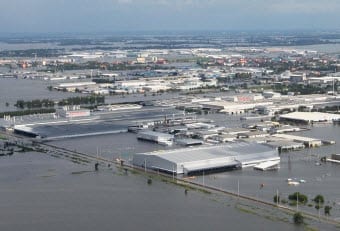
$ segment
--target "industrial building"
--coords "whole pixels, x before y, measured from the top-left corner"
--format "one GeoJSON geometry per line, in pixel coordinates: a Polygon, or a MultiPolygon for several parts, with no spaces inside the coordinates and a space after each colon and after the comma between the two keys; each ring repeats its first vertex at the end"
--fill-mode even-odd
{"type": "Polygon", "coordinates": [[[325,113],[317,112],[293,112],[288,114],[282,115],[280,115],[280,120],[287,121],[302,123],[308,123],[325,122],[331,122],[340,119],[340,115],[338,114],[325,113]]]}
{"type": "Polygon", "coordinates": [[[137,138],[141,140],[145,140],[155,142],[159,144],[166,145],[172,145],[173,143],[174,136],[169,134],[158,132],[153,131],[149,130],[142,130],[137,134],[137,138]]]}
{"type": "Polygon", "coordinates": [[[79,105],[75,106],[65,106],[59,109],[57,109],[56,114],[61,117],[66,118],[86,117],[88,117],[91,115],[90,110],[86,109],[81,109],[79,105]]]}
{"type": "Polygon", "coordinates": [[[273,138],[274,137],[291,141],[296,142],[302,143],[307,147],[318,147],[322,145],[322,140],[313,138],[299,136],[286,134],[273,134],[273,138]]]}
{"type": "Polygon", "coordinates": [[[153,152],[136,154],[133,157],[133,164],[140,167],[173,174],[181,174],[192,175],[204,172],[206,173],[222,171],[255,165],[263,162],[275,160],[280,160],[277,150],[264,145],[253,143],[240,142],[238,143],[209,146],[204,146],[192,148],[186,148],[171,150],[153,152]]]}
{"type": "Polygon", "coordinates": [[[214,101],[201,103],[202,107],[204,110],[217,111],[222,112],[228,114],[241,114],[245,112],[246,110],[250,110],[253,109],[258,106],[266,106],[274,104],[271,102],[266,102],[246,103],[239,103],[231,102],[220,100],[216,100],[214,101]]]}
{"type": "Polygon", "coordinates": [[[128,110],[132,110],[141,109],[142,107],[142,105],[136,104],[110,104],[112,105],[107,105],[97,106],[97,110],[100,111],[115,111],[128,110]]]}

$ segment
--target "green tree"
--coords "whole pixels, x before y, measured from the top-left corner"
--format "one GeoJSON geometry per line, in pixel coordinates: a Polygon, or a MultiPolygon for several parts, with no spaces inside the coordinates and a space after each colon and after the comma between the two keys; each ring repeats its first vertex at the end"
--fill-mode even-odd
{"type": "Polygon", "coordinates": [[[17,100],[16,104],[14,105],[17,107],[23,109],[25,106],[25,102],[22,100],[17,100]]]}
{"type": "Polygon", "coordinates": [[[299,224],[297,225],[303,224],[304,220],[304,219],[303,215],[299,212],[296,212],[293,216],[293,220],[295,224],[299,224]]]}
{"type": "Polygon", "coordinates": [[[315,196],[315,198],[313,200],[314,202],[320,204],[318,203],[323,204],[324,202],[324,197],[323,196],[319,194],[320,195],[315,196]]]}
{"type": "Polygon", "coordinates": [[[296,192],[288,196],[288,199],[294,201],[298,201],[299,203],[306,204],[308,201],[308,197],[305,195],[298,192],[296,192]]]}

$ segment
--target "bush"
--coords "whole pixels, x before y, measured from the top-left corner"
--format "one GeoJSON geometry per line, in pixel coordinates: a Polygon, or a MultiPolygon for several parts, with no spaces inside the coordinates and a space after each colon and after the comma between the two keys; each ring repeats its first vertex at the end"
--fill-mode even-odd
{"type": "Polygon", "coordinates": [[[319,209],[323,207],[321,205],[320,207],[317,203],[317,205],[315,205],[315,209],[319,210],[319,209]]]}
{"type": "Polygon", "coordinates": [[[303,224],[304,220],[304,219],[303,215],[299,212],[298,212],[293,215],[293,219],[294,223],[299,225],[302,224],[303,224]]]}
{"type": "Polygon", "coordinates": [[[326,215],[330,216],[330,212],[332,208],[332,207],[328,205],[324,207],[324,211],[325,215],[326,215]]]}
{"type": "Polygon", "coordinates": [[[297,202],[295,201],[290,201],[289,204],[289,206],[296,206],[297,204],[297,202]]]}
{"type": "Polygon", "coordinates": [[[287,200],[285,199],[281,199],[281,203],[283,204],[287,204],[287,200]]]}
{"type": "Polygon", "coordinates": [[[275,195],[273,199],[274,203],[278,203],[280,200],[280,196],[275,195]]]}
{"type": "Polygon", "coordinates": [[[288,199],[293,201],[297,201],[302,204],[306,204],[308,201],[308,197],[305,195],[298,192],[296,192],[288,196],[288,199]]]}

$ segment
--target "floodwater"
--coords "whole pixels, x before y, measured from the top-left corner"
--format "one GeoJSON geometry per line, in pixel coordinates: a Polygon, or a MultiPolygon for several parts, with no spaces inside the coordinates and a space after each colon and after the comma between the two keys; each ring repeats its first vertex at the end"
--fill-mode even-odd
{"type": "Polygon", "coordinates": [[[18,110],[14,105],[18,100],[24,100],[26,101],[38,99],[43,99],[58,100],[74,96],[77,94],[72,93],[53,91],[49,91],[47,87],[54,84],[48,81],[27,79],[2,78],[0,78],[0,111],[7,111],[18,110]],[[6,102],[8,102],[10,106],[6,106],[6,102]]]}
{"type": "Polygon", "coordinates": [[[336,44],[321,44],[313,45],[297,46],[293,46],[290,48],[305,50],[311,50],[316,51],[322,53],[339,53],[340,51],[340,44],[338,43],[336,44]]]}
{"type": "Polygon", "coordinates": [[[48,230],[81,230],[85,231],[100,230],[222,230],[230,229],[237,230],[286,230],[301,230],[303,229],[286,222],[269,220],[255,214],[249,214],[234,208],[236,203],[229,199],[190,190],[186,196],[183,188],[157,180],[153,181],[152,185],[148,185],[144,176],[129,173],[127,175],[115,169],[101,170],[95,173],[92,166],[77,165],[62,159],[53,158],[44,154],[34,153],[24,153],[6,157],[0,158],[0,230],[4,231],[23,230],[31,231],[48,230]]]}
{"type": "MultiPolygon", "coordinates": [[[[98,172],[93,172],[93,165],[78,165],[65,160],[37,153],[17,153],[10,157],[0,157],[0,230],[86,230],[167,230],[224,230],[228,229],[239,230],[302,230],[288,222],[267,219],[260,215],[243,212],[235,208],[235,201],[228,198],[191,191],[185,196],[183,188],[156,180],[151,185],[147,185],[145,176],[131,173],[127,176],[115,169],[102,169],[98,172]]],[[[282,198],[295,191],[307,194],[311,200],[316,194],[324,194],[327,204],[332,206],[332,217],[340,217],[340,202],[339,165],[328,163],[316,166],[321,156],[340,153],[340,126],[322,125],[297,134],[337,141],[336,145],[281,154],[281,167],[278,171],[268,172],[255,171],[251,168],[205,176],[205,184],[236,192],[238,181],[240,186],[240,193],[271,201],[277,190],[282,198]],[[287,178],[303,179],[307,182],[294,187],[287,185],[287,178]]],[[[168,147],[137,140],[135,134],[129,133],[116,134],[77,138],[50,142],[58,146],[87,153],[95,156],[98,148],[100,155],[110,159],[120,157],[128,159],[135,153],[163,150],[168,147]]],[[[12,105],[18,99],[55,98],[66,98],[68,94],[46,90],[49,83],[37,80],[0,79],[0,110],[4,111],[8,109],[5,105],[7,101],[12,105]]],[[[207,116],[215,120],[219,125],[233,127],[240,125],[239,118],[216,114],[207,116]]],[[[300,209],[317,213],[314,207],[301,206],[300,209]]],[[[334,227],[321,226],[321,230],[334,230],[334,227]]],[[[203,182],[203,177],[199,176],[194,181],[203,182]]]]}
{"type": "MultiPolygon", "coordinates": [[[[317,165],[321,157],[330,155],[335,153],[339,153],[340,147],[340,126],[328,124],[326,125],[316,125],[309,130],[302,132],[295,133],[293,134],[319,138],[325,140],[335,140],[337,144],[312,149],[308,149],[292,152],[285,152],[281,153],[281,162],[279,171],[257,171],[250,167],[245,169],[221,173],[210,175],[206,175],[204,181],[206,185],[237,192],[238,183],[241,194],[257,197],[272,202],[274,196],[278,192],[281,198],[287,199],[289,194],[299,192],[307,195],[310,202],[306,205],[300,205],[299,209],[317,214],[318,213],[312,200],[316,195],[321,194],[325,197],[326,205],[332,206],[332,218],[340,218],[340,186],[339,182],[340,172],[340,165],[331,163],[321,163],[321,165],[317,165]],[[306,181],[297,186],[290,186],[286,183],[288,178],[306,181]]],[[[154,151],[157,150],[165,150],[164,146],[137,140],[135,134],[129,133],[123,133],[121,134],[106,135],[95,137],[88,137],[50,142],[55,145],[60,146],[94,155],[98,146],[100,151],[100,155],[109,159],[120,157],[131,160],[133,153],[154,151]]],[[[238,116],[233,117],[229,117],[226,121],[237,123],[238,116]]],[[[203,176],[198,176],[192,181],[203,183],[203,176]]],[[[218,120],[218,115],[210,115],[218,120]]]]}
{"type": "MultiPolygon", "coordinates": [[[[58,100],[65,99],[69,97],[80,96],[84,96],[84,94],[76,93],[63,92],[54,90],[49,92],[48,86],[52,86],[56,84],[56,82],[47,81],[39,79],[26,79],[4,78],[0,78],[0,112],[11,111],[18,109],[13,105],[19,100],[26,100],[24,101],[39,99],[48,99],[57,101],[58,100]],[[8,102],[10,106],[6,106],[6,102],[8,102]]],[[[121,96],[120,95],[114,96],[105,96],[105,103],[109,104],[127,102],[149,101],[154,100],[167,99],[171,99],[179,97],[179,93],[174,93],[152,94],[150,93],[146,95],[142,94],[133,94],[121,96]]]]}

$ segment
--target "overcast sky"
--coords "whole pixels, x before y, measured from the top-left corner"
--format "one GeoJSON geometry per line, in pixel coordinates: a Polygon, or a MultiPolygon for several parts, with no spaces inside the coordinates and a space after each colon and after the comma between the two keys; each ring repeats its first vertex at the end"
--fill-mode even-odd
{"type": "Polygon", "coordinates": [[[340,29],[340,0],[0,0],[0,33],[24,33],[28,32],[39,33],[62,32],[70,33],[85,32],[85,33],[127,31],[168,30],[280,30],[303,29],[307,30],[316,29],[340,29]]]}

